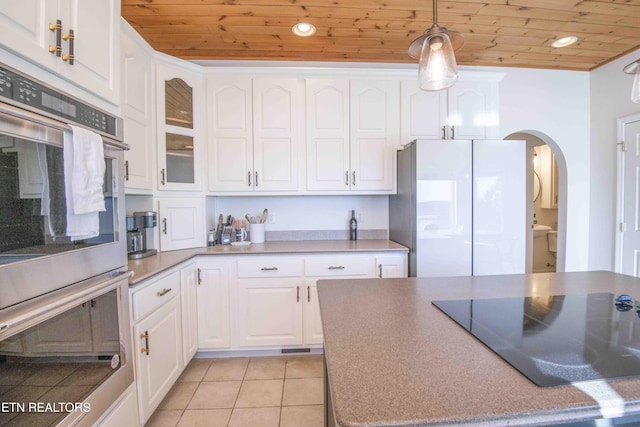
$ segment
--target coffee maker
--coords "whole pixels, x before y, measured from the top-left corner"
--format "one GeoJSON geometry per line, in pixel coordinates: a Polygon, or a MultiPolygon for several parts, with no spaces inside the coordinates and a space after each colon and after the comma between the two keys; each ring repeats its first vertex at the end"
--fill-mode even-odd
{"type": "Polygon", "coordinates": [[[147,249],[147,229],[154,228],[157,224],[157,213],[152,211],[144,211],[142,212],[134,212],[132,216],[127,216],[126,220],[127,232],[127,245],[128,259],[138,259],[147,257],[157,253],[157,249],[147,249]]]}

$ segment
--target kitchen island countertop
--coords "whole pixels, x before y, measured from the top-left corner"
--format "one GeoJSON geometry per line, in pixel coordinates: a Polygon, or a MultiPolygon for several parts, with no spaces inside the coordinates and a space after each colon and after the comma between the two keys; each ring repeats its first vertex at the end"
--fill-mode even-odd
{"type": "Polygon", "coordinates": [[[389,240],[372,239],[351,241],[347,240],[316,240],[294,241],[272,241],[241,247],[236,247],[229,245],[220,245],[181,250],[162,252],[146,258],[128,261],[128,269],[134,273],[129,282],[131,287],[156,274],[171,268],[193,257],[202,255],[209,256],[261,255],[292,254],[309,254],[347,252],[384,252],[391,251],[408,252],[408,248],[389,240]]]}
{"type": "Polygon", "coordinates": [[[523,275],[428,278],[337,280],[317,282],[323,327],[326,374],[329,393],[327,405],[329,425],[348,426],[407,426],[462,425],[501,426],[508,425],[548,425],[567,422],[579,422],[603,417],[640,414],[640,378],[600,380],[550,387],[537,386],[433,305],[433,300],[536,296],[598,293],[628,294],[640,300],[640,279],[603,271],[597,272],[547,273],[523,275]]]}

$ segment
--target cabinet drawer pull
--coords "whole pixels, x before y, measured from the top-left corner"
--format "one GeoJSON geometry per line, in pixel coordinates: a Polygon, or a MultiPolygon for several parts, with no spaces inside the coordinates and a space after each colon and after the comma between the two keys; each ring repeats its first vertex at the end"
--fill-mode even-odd
{"type": "Polygon", "coordinates": [[[197,270],[197,282],[199,286],[202,282],[201,271],[202,271],[199,267],[197,270]]]}
{"type": "Polygon", "coordinates": [[[445,140],[446,138],[446,126],[442,126],[441,131],[442,129],[442,139],[445,140]]]}
{"type": "Polygon", "coordinates": [[[345,185],[348,186],[349,184],[349,173],[347,170],[345,173],[345,185]]]}
{"type": "Polygon", "coordinates": [[[328,269],[331,270],[342,270],[346,268],[343,266],[329,266],[328,269]]]}
{"type": "Polygon", "coordinates": [[[162,231],[166,236],[167,232],[167,219],[165,218],[164,217],[162,221],[163,225],[163,229],[162,231]]]}
{"type": "Polygon", "coordinates": [[[379,273],[378,277],[381,278],[382,278],[382,264],[380,264],[378,265],[379,273]]]}
{"type": "Polygon", "coordinates": [[[354,170],[352,173],[352,186],[355,186],[356,184],[356,173],[354,170]]]}
{"type": "Polygon", "coordinates": [[[61,20],[57,20],[55,24],[49,24],[49,31],[55,32],[56,46],[49,46],[48,49],[49,52],[56,55],[57,57],[61,57],[61,39],[62,25],[61,20]]]}
{"type": "Polygon", "coordinates": [[[301,301],[300,300],[300,286],[296,286],[297,290],[297,302],[301,301]]]}
{"type": "Polygon", "coordinates": [[[264,271],[277,271],[278,269],[278,267],[262,267],[261,270],[264,271]]]}
{"type": "Polygon", "coordinates": [[[129,181],[129,162],[127,159],[124,164],[124,177],[125,181],[129,181]]]}
{"type": "Polygon", "coordinates": [[[140,339],[144,339],[145,341],[145,347],[141,349],[141,352],[147,354],[145,355],[149,355],[150,354],[149,341],[149,335],[148,331],[146,331],[142,334],[140,334],[140,339]]]}
{"type": "Polygon", "coordinates": [[[70,29],[68,34],[62,34],[62,39],[69,42],[69,54],[67,55],[62,55],[62,59],[63,61],[67,61],[70,65],[74,65],[74,58],[75,60],[74,51],[74,42],[75,38],[74,31],[73,29],[70,29]]]}
{"type": "Polygon", "coordinates": [[[252,177],[251,171],[248,171],[248,185],[250,188],[251,184],[251,175],[252,177]]]}
{"type": "Polygon", "coordinates": [[[451,126],[451,139],[455,139],[455,126],[451,126]]]}
{"type": "Polygon", "coordinates": [[[310,286],[307,286],[307,301],[310,302],[310,286]]]}
{"type": "Polygon", "coordinates": [[[163,290],[157,292],[157,296],[160,297],[165,295],[171,291],[173,289],[171,288],[163,288],[163,290]]]}
{"type": "Polygon", "coordinates": [[[255,186],[257,187],[259,186],[258,173],[256,170],[255,175],[255,186]]]}
{"type": "Polygon", "coordinates": [[[165,170],[163,167],[160,172],[161,174],[161,185],[165,185],[165,170]]]}

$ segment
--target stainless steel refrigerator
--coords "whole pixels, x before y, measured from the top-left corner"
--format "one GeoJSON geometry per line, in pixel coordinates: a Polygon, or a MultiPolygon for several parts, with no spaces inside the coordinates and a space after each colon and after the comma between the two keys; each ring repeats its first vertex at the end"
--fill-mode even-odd
{"type": "Polygon", "coordinates": [[[506,140],[415,140],[399,151],[397,159],[398,187],[397,194],[389,197],[389,238],[410,248],[409,259],[409,277],[435,277],[525,273],[526,238],[527,228],[531,221],[526,218],[526,141],[506,140]]]}

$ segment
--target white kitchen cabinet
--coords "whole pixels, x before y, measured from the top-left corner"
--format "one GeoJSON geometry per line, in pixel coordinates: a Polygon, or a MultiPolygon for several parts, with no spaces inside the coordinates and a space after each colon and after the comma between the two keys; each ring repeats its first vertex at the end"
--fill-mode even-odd
{"type": "Polygon", "coordinates": [[[208,120],[209,131],[208,136],[209,155],[208,159],[209,191],[240,192],[256,191],[263,192],[297,191],[298,187],[298,142],[300,138],[301,107],[299,97],[299,81],[295,79],[273,78],[215,78],[207,80],[208,120]]]}
{"type": "Polygon", "coordinates": [[[498,120],[498,84],[502,76],[498,73],[469,73],[466,77],[462,74],[456,83],[447,90],[435,92],[424,91],[419,88],[417,80],[402,80],[401,85],[401,104],[402,128],[401,141],[403,145],[417,139],[487,139],[499,137],[498,120]]]}
{"type": "Polygon", "coordinates": [[[138,418],[137,396],[135,383],[131,385],[103,416],[95,423],[95,427],[121,427],[126,426],[133,427],[140,426],[138,418]]]}
{"type": "Polygon", "coordinates": [[[303,321],[304,325],[304,344],[309,345],[319,345],[323,344],[322,322],[317,291],[316,280],[308,279],[306,281],[305,294],[304,317],[303,321]]]}
{"type": "Polygon", "coordinates": [[[203,78],[200,73],[168,63],[157,63],[156,68],[156,79],[157,137],[159,190],[199,191],[201,187],[202,168],[204,149],[202,141],[202,104],[203,78]]]}
{"type": "Polygon", "coordinates": [[[134,337],[134,351],[136,367],[136,382],[138,389],[140,423],[144,424],[149,418],[178,378],[184,367],[181,322],[180,298],[174,296],[146,317],[133,325],[134,337]]]}
{"type": "Polygon", "coordinates": [[[198,322],[197,299],[197,268],[195,263],[190,263],[180,269],[180,293],[182,320],[183,355],[182,359],[185,367],[186,367],[198,350],[198,322]]]}
{"type": "Polygon", "coordinates": [[[303,282],[301,278],[272,278],[270,279],[248,279],[238,280],[237,286],[238,298],[238,312],[236,318],[238,322],[238,342],[241,347],[256,346],[279,346],[302,345],[303,339],[302,312],[303,314],[302,290],[303,282]]]}
{"type": "Polygon", "coordinates": [[[161,251],[166,251],[205,246],[205,222],[204,218],[205,204],[203,198],[161,198],[156,200],[158,201],[158,212],[160,231],[160,247],[161,251]]]}
{"type": "Polygon", "coordinates": [[[378,278],[392,278],[407,277],[407,268],[408,258],[406,254],[395,254],[393,255],[386,255],[376,256],[375,259],[376,273],[378,278]]]}
{"type": "Polygon", "coordinates": [[[152,59],[153,51],[146,43],[127,23],[123,21],[121,37],[122,69],[122,107],[124,130],[123,134],[125,143],[129,144],[130,149],[124,152],[125,164],[125,189],[128,194],[149,193],[153,190],[153,181],[152,174],[155,167],[155,145],[153,139],[153,120],[152,59]]]}
{"type": "Polygon", "coordinates": [[[197,298],[198,346],[200,350],[229,348],[231,344],[230,299],[230,275],[231,261],[197,261],[197,298]]]}
{"type": "Polygon", "coordinates": [[[120,94],[119,38],[120,28],[120,0],[24,0],[17,2],[5,2],[0,13],[0,32],[4,35],[1,43],[3,47],[43,68],[53,72],[80,87],[99,96],[115,105],[119,104],[120,94]],[[60,21],[61,42],[58,56],[56,52],[56,22],[60,21]],[[73,30],[73,38],[68,37],[73,30]]]}
{"type": "Polygon", "coordinates": [[[313,191],[363,191],[391,192],[393,188],[394,162],[394,152],[399,134],[399,91],[398,82],[393,80],[344,80],[306,79],[307,121],[307,189],[313,191]]]}

